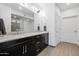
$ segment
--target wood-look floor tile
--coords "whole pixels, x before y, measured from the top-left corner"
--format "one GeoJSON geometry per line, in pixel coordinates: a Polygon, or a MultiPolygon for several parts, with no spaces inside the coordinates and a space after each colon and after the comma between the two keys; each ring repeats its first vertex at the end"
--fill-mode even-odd
{"type": "Polygon", "coordinates": [[[68,43],[64,42],[60,42],[55,48],[49,46],[42,51],[38,56],[79,56],[79,46],[78,46],[75,44],[68,43]]]}

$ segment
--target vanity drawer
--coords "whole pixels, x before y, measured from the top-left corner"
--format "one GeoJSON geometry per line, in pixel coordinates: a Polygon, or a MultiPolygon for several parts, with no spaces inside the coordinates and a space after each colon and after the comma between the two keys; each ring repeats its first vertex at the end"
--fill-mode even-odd
{"type": "Polygon", "coordinates": [[[0,51],[0,56],[17,56],[22,55],[22,45],[18,45],[16,46],[4,49],[0,51]]]}

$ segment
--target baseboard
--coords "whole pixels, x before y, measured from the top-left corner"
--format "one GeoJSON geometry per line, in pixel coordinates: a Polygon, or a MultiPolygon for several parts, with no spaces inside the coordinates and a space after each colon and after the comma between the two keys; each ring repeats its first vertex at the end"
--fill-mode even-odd
{"type": "Polygon", "coordinates": [[[64,41],[60,41],[63,42],[70,43],[73,44],[77,44],[75,45],[79,46],[79,43],[75,42],[64,41]]]}
{"type": "Polygon", "coordinates": [[[57,47],[55,46],[47,45],[53,48],[57,47]]]}
{"type": "Polygon", "coordinates": [[[75,44],[79,46],[79,43],[77,43],[75,44]]]}
{"type": "Polygon", "coordinates": [[[49,43],[49,46],[54,47],[56,47],[61,41],[54,43],[51,45],[49,43]]]}
{"type": "Polygon", "coordinates": [[[56,47],[60,42],[64,42],[68,43],[75,44],[78,46],[79,46],[79,43],[77,42],[71,42],[62,40],[62,41],[55,43],[51,45],[47,45],[51,47],[56,47]]]}

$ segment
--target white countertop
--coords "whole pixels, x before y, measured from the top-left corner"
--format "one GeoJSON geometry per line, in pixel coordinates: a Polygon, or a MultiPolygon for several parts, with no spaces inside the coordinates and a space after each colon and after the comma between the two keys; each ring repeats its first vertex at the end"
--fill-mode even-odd
{"type": "Polygon", "coordinates": [[[0,38],[0,43],[13,40],[16,40],[20,38],[28,37],[37,35],[45,33],[49,33],[47,32],[34,32],[30,33],[27,33],[21,34],[9,35],[4,35],[1,37],[0,38]]]}

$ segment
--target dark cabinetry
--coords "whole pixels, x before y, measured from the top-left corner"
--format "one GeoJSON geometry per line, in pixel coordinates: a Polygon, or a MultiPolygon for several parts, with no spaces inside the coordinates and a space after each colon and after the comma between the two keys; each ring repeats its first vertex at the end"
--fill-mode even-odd
{"type": "Polygon", "coordinates": [[[15,55],[13,56],[22,55],[22,45],[17,45],[12,47],[2,49],[1,51],[0,49],[0,55],[3,56],[10,56],[15,55]]]}
{"type": "Polygon", "coordinates": [[[42,34],[30,37],[26,38],[24,38],[13,41],[8,42],[0,43],[0,55],[5,56],[3,55],[10,56],[34,56],[40,53],[48,44],[48,33],[44,33],[46,34],[42,34]]]}

